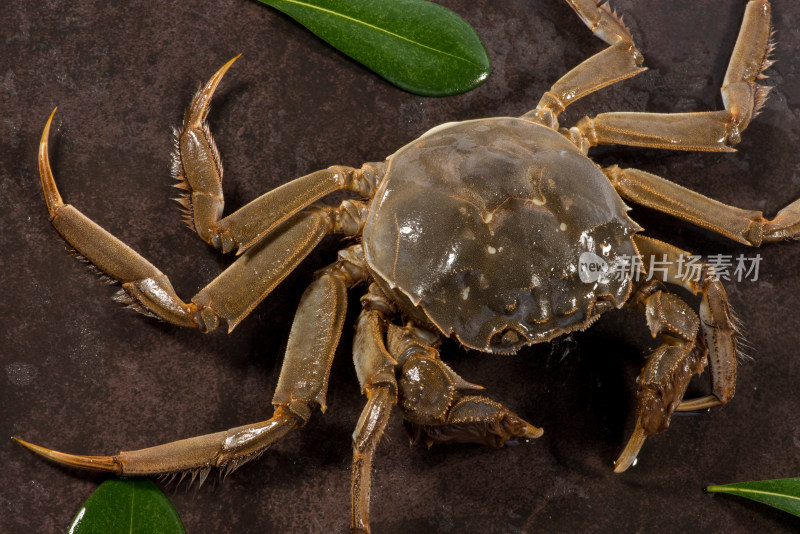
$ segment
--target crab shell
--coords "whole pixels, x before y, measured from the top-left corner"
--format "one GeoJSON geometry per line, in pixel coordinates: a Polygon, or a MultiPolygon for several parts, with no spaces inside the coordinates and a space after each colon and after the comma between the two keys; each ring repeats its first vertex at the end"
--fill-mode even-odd
{"type": "Polygon", "coordinates": [[[518,348],[588,326],[604,310],[623,305],[631,289],[630,276],[624,275],[627,264],[638,255],[631,236],[641,228],[627,216],[628,209],[601,170],[570,141],[550,128],[518,118],[491,118],[439,125],[388,158],[387,172],[372,203],[363,233],[363,243],[369,268],[380,287],[396,301],[406,316],[456,338],[465,347],[496,353],[514,353],[518,348]],[[581,276],[579,261],[587,256],[603,267],[600,276],[581,276]]]}

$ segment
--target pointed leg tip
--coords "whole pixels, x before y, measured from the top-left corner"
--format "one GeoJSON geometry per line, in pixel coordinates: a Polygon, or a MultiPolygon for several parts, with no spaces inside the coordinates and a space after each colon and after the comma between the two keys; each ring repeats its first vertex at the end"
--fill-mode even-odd
{"type": "Polygon", "coordinates": [[[614,464],[614,473],[622,473],[637,462],[637,456],[647,436],[641,424],[637,421],[636,426],[626,446],[614,464]]]}
{"type": "Polygon", "coordinates": [[[12,436],[11,439],[26,448],[34,452],[43,456],[47,456],[49,449],[45,448],[23,440],[15,436],[12,436]]]}
{"type": "Polygon", "coordinates": [[[187,109],[184,118],[184,124],[187,129],[192,128],[200,128],[208,113],[211,99],[222,78],[232,65],[241,55],[241,53],[225,63],[205,84],[195,95],[190,105],[187,109]]]}
{"type": "MultiPolygon", "coordinates": [[[[630,447],[630,442],[628,446],[623,452],[615,462],[613,472],[617,474],[623,473],[629,468],[637,463],[637,459],[638,449],[634,452],[628,450],[630,447]]],[[[642,446],[639,444],[639,448],[642,446]]]]}
{"type": "Polygon", "coordinates": [[[51,125],[53,119],[58,107],[56,106],[52,111],[49,116],[47,120],[41,136],[40,145],[44,145],[46,147],[48,142],[51,125]]]}
{"type": "Polygon", "coordinates": [[[524,433],[523,438],[533,439],[538,438],[542,436],[544,432],[543,428],[534,426],[528,423],[525,429],[524,428],[524,433]]]}
{"type": "Polygon", "coordinates": [[[117,473],[122,474],[122,467],[113,456],[83,456],[64,453],[50,449],[28,442],[16,437],[11,438],[21,445],[35,453],[59,464],[86,469],[117,473]]]}
{"type": "Polygon", "coordinates": [[[58,191],[49,161],[49,154],[48,141],[52,120],[57,109],[57,106],[51,113],[45,125],[40,142],[38,154],[38,161],[40,178],[49,214],[51,218],[55,216],[55,210],[63,204],[63,202],[58,191]]]}
{"type": "Polygon", "coordinates": [[[242,54],[240,53],[229,60],[215,73],[212,79],[218,82],[231,66],[240,58],[242,54]]]}
{"type": "Polygon", "coordinates": [[[617,474],[623,473],[624,472],[630,467],[631,463],[625,463],[621,462],[621,459],[618,459],[615,463],[613,472],[617,474]]]}

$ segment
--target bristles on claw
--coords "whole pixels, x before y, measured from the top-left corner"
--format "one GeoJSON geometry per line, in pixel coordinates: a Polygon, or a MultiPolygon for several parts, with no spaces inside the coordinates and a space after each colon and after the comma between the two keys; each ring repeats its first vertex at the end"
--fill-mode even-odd
{"type": "Polygon", "coordinates": [[[101,282],[107,285],[114,285],[119,283],[117,279],[112,278],[79,252],[70,244],[64,239],[65,248],[68,254],[73,258],[84,264],[91,273],[99,278],[101,282]]]}
{"type": "Polygon", "coordinates": [[[122,304],[125,308],[133,310],[145,316],[159,320],[163,320],[151,311],[136,298],[123,288],[120,288],[111,299],[118,303],[122,304]]]}
{"type": "Polygon", "coordinates": [[[227,476],[231,474],[244,464],[256,459],[260,457],[267,449],[267,447],[255,453],[245,456],[240,457],[233,459],[226,464],[220,467],[221,471],[225,471],[222,474],[222,480],[224,481],[227,476]]]}
{"type": "Polygon", "coordinates": [[[748,340],[745,333],[745,326],[743,322],[731,307],[730,314],[734,327],[734,341],[737,359],[740,364],[746,360],[751,360],[755,359],[749,354],[754,350],[753,346],[748,340]]]}
{"type": "Polygon", "coordinates": [[[757,85],[756,91],[754,97],[754,105],[753,118],[757,117],[760,113],[773,87],[769,86],[757,85]]]}
{"type": "MultiPolygon", "coordinates": [[[[119,280],[115,279],[104,272],[64,239],[65,249],[70,256],[84,264],[91,273],[99,278],[104,283],[108,285],[116,285],[120,284],[119,280]]],[[[123,305],[125,308],[133,310],[141,314],[161,321],[162,319],[151,311],[136,298],[123,288],[121,288],[112,296],[112,300],[123,305]]]]}
{"type": "Polygon", "coordinates": [[[181,212],[183,215],[182,220],[191,230],[195,230],[193,219],[193,212],[192,207],[191,198],[189,194],[181,194],[180,196],[170,199],[176,202],[182,207],[181,212]]]}
{"type": "Polygon", "coordinates": [[[183,216],[182,220],[192,231],[196,231],[190,193],[191,187],[186,179],[180,151],[180,139],[184,132],[184,128],[173,128],[173,146],[171,154],[171,163],[170,168],[172,177],[178,182],[172,186],[190,192],[181,195],[173,200],[177,201],[182,207],[181,212],[183,216]]]}
{"type": "MultiPolygon", "coordinates": [[[[209,465],[203,467],[197,468],[158,474],[156,477],[164,486],[171,486],[174,482],[176,490],[187,479],[187,491],[197,484],[195,489],[200,489],[207,479],[211,471],[214,466],[209,465]]],[[[235,458],[224,464],[217,466],[219,475],[218,482],[221,483],[231,474],[244,464],[259,457],[264,453],[266,449],[254,453],[247,456],[235,458]]]]}
{"type": "Polygon", "coordinates": [[[770,57],[774,51],[776,46],[775,35],[775,30],[771,29],[766,51],[759,70],[759,76],[767,69],[774,64],[775,61],[770,57]]]}
{"type": "Polygon", "coordinates": [[[173,482],[175,478],[178,473],[177,472],[173,472],[171,473],[164,473],[160,474],[157,478],[160,482],[166,486],[167,486],[173,482]]]}
{"type": "MultiPolygon", "coordinates": [[[[767,46],[756,79],[762,80],[769,77],[763,72],[772,66],[776,62],[770,58],[775,48],[775,31],[771,29],[767,46]]],[[[753,114],[752,118],[758,117],[773,87],[757,84],[754,99],[753,114]]]]}
{"type": "MultiPolygon", "coordinates": [[[[191,118],[187,116],[182,127],[173,129],[173,144],[170,168],[172,177],[178,182],[172,186],[188,192],[175,199],[182,207],[183,220],[191,230],[196,232],[193,207],[191,199],[192,188],[186,176],[181,154],[181,138],[190,126],[185,122],[191,118]]],[[[210,130],[208,123],[203,119],[200,129],[209,150],[221,183],[223,175],[223,168],[220,154],[210,130]]],[[[199,106],[198,100],[207,100],[208,96],[204,87],[200,87],[195,95],[189,110],[199,106]]],[[[207,104],[203,116],[209,112],[207,104]]]]}
{"type": "Polygon", "coordinates": [[[210,130],[208,123],[204,121],[202,125],[202,130],[204,134],[206,142],[208,143],[221,184],[223,177],[223,168],[220,154],[210,130]]]}
{"type": "Polygon", "coordinates": [[[610,4],[609,0],[598,0],[597,5],[598,9],[605,11],[611,18],[617,21],[620,25],[625,26],[624,24],[623,17],[619,15],[616,9],[612,8],[610,4]]]}
{"type": "Polygon", "coordinates": [[[183,194],[179,197],[176,197],[171,199],[184,207],[187,212],[191,209],[191,201],[188,194],[183,194]]]}
{"type": "Polygon", "coordinates": [[[191,479],[187,488],[187,489],[192,487],[197,480],[198,482],[197,489],[201,488],[205,481],[211,469],[211,466],[205,467],[191,470],[191,479]]]}
{"type": "MultiPolygon", "coordinates": [[[[197,230],[194,220],[194,212],[192,202],[192,195],[193,189],[184,165],[181,149],[181,143],[183,136],[190,132],[194,136],[201,137],[205,144],[204,148],[209,151],[221,185],[223,171],[220,155],[212,136],[206,118],[210,109],[210,101],[220,81],[229,68],[241,55],[237,55],[220,68],[208,81],[197,90],[185,112],[182,127],[173,129],[173,147],[171,157],[171,172],[174,179],[178,182],[174,186],[187,192],[178,201],[183,207],[184,221],[191,230],[196,232],[197,230]]],[[[204,187],[195,182],[195,187],[204,187]]]]}

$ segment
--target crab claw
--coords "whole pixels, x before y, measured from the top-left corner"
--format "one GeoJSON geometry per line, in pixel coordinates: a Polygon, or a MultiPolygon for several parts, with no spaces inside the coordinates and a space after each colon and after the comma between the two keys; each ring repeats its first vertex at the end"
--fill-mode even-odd
{"type": "Polygon", "coordinates": [[[448,413],[445,424],[430,425],[426,424],[417,424],[406,420],[406,428],[412,445],[424,442],[430,447],[435,443],[479,443],[495,448],[500,448],[507,442],[519,439],[534,439],[543,436],[543,429],[530,424],[501,404],[484,396],[466,396],[458,400],[448,413]]]}
{"type": "Polygon", "coordinates": [[[114,456],[87,456],[68,454],[30,443],[12,436],[13,440],[30,450],[42,456],[60,464],[81,468],[108,472],[112,472],[118,474],[122,474],[122,466],[114,456]]]}

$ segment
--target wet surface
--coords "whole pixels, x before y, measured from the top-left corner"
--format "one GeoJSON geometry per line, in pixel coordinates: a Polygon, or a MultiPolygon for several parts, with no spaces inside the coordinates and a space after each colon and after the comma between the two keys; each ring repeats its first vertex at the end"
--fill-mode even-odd
{"type": "MultiPolygon", "coordinates": [[[[446,1],[483,37],[495,70],[484,85],[464,95],[442,99],[421,98],[398,90],[329,47],[288,18],[254,1],[215,2],[39,3],[9,0],[0,9],[3,24],[0,60],[0,288],[0,369],[0,436],[14,436],[69,452],[98,454],[133,449],[267,419],[294,308],[313,271],[332,261],[341,242],[331,237],[231,334],[203,335],[138,316],[111,302],[112,292],[63,251],[63,244],[48,222],[35,164],[38,139],[48,113],[57,105],[50,158],[64,198],[158,265],[187,299],[229,263],[182,226],[169,175],[170,136],[197,86],[233,55],[244,53],[221,85],[210,118],[226,169],[224,185],[228,212],[289,179],[332,165],[378,161],[440,122],[525,113],[564,71],[602,48],[561,0],[446,1]]],[[[642,357],[652,344],[642,317],[626,312],[610,313],[589,330],[506,357],[483,355],[446,344],[443,355],[457,372],[545,431],[540,439],[495,451],[474,445],[409,449],[399,416],[395,413],[376,456],[371,518],[375,532],[772,532],[797,530],[798,520],[763,506],[702,493],[704,485],[800,475],[800,410],[799,243],[774,245],[755,251],[642,208],[630,213],[650,234],[702,255],[761,256],[757,281],[728,282],[729,299],[745,326],[750,358],[742,362],[736,397],[729,405],[700,415],[675,417],[668,432],[647,440],[636,467],[616,476],[611,468],[633,425],[635,377],[642,357]]],[[[342,532],[349,522],[350,438],[363,404],[348,352],[353,330],[347,326],[332,373],[327,412],[219,485],[211,479],[201,490],[167,489],[190,532],[342,532]]],[[[773,1],[778,44],[769,82],[777,87],[733,154],[704,154],[607,147],[592,152],[602,165],[636,166],[728,203],[772,214],[800,195],[800,62],[800,4],[786,0],[773,1]]],[[[650,71],[580,101],[564,114],[564,124],[603,110],[700,111],[720,108],[719,88],[738,30],[745,2],[618,0],[613,6],[625,15],[650,71]]],[[[103,476],[52,466],[5,439],[1,447],[0,532],[61,532],[103,476]]],[[[702,395],[709,387],[700,379],[690,390],[702,395]]],[[[347,324],[352,325],[358,306],[355,292],[347,324]]]]}

